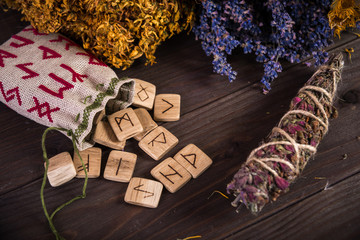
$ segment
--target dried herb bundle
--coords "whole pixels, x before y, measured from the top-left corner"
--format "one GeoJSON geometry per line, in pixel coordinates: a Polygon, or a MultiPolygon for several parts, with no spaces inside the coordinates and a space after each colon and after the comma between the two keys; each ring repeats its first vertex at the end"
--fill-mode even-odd
{"type": "Polygon", "coordinates": [[[194,26],[193,30],[197,39],[199,39],[206,54],[213,57],[214,72],[227,76],[231,82],[235,79],[237,74],[229,63],[227,58],[236,47],[241,47],[245,54],[251,53],[256,55],[256,61],[263,63],[264,69],[264,74],[261,81],[266,91],[271,90],[271,83],[283,69],[280,60],[286,60],[292,63],[311,57],[315,60],[315,66],[320,66],[329,58],[325,48],[332,44],[333,34],[329,24],[327,15],[330,9],[331,1],[327,0],[306,1],[286,0],[288,1],[272,0],[253,1],[249,0],[228,0],[224,1],[214,0],[203,0],[197,22],[194,26]]]}
{"type": "Polygon", "coordinates": [[[280,193],[287,191],[290,184],[297,178],[304,168],[309,160],[315,153],[318,145],[328,130],[328,119],[337,115],[337,111],[332,105],[337,85],[341,77],[341,73],[343,66],[343,56],[340,54],[331,59],[327,64],[322,66],[318,70],[299,91],[296,97],[292,99],[289,112],[286,113],[261,146],[252,151],[243,165],[235,175],[232,181],[227,187],[228,193],[232,193],[237,197],[232,203],[235,207],[242,203],[254,213],[260,212],[264,205],[271,200],[275,201],[280,193]]]}
{"type": "Polygon", "coordinates": [[[65,34],[82,41],[84,48],[91,51],[102,60],[116,67],[125,69],[131,65],[134,60],[145,54],[148,63],[155,63],[155,58],[154,54],[158,45],[173,35],[191,27],[194,17],[194,12],[195,2],[191,0],[179,1],[181,0],[132,0],[128,1],[124,0],[80,0],[76,1],[60,0],[39,1],[27,0],[0,0],[0,5],[5,4],[9,7],[21,11],[24,16],[24,20],[30,21],[33,26],[42,32],[49,33],[60,31],[65,34]]]}

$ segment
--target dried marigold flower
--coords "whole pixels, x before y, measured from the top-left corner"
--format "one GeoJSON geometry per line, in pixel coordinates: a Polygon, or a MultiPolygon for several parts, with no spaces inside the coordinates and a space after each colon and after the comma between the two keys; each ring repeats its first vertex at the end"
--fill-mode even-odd
{"type": "Polygon", "coordinates": [[[82,42],[84,48],[89,50],[102,60],[116,67],[125,69],[131,65],[135,60],[145,54],[147,62],[151,64],[155,62],[155,53],[156,49],[161,43],[175,34],[179,33],[184,30],[191,28],[195,17],[195,1],[189,0],[160,0],[156,1],[150,0],[134,0],[130,1],[120,0],[81,0],[77,1],[57,0],[49,0],[45,1],[35,0],[0,0],[0,4],[20,11],[24,16],[24,20],[28,21],[41,32],[50,33],[59,31],[76,39],[82,42]]]}
{"type": "Polygon", "coordinates": [[[359,22],[360,18],[360,5],[356,4],[355,0],[336,0],[331,4],[331,9],[328,14],[330,28],[334,29],[334,35],[340,36],[341,31],[343,31],[347,28],[354,28],[356,27],[356,23],[359,22]]]}

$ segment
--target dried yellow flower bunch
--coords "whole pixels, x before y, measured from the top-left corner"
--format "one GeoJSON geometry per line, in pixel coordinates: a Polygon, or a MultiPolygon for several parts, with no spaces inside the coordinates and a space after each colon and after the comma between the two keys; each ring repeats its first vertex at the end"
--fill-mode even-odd
{"type": "Polygon", "coordinates": [[[24,16],[24,20],[28,21],[41,32],[50,33],[59,31],[74,38],[82,41],[84,48],[89,50],[102,60],[116,67],[125,69],[131,65],[136,59],[145,54],[148,63],[155,63],[155,58],[154,54],[158,45],[163,41],[180,32],[186,29],[190,29],[195,17],[195,1],[191,0],[72,0],[0,0],[0,4],[5,4],[10,8],[19,10],[24,16]]]}
{"type": "Polygon", "coordinates": [[[342,31],[349,27],[351,28],[355,28],[356,27],[356,23],[360,20],[360,5],[355,2],[357,1],[353,0],[334,0],[334,2],[332,3],[330,12],[328,14],[330,28],[334,29],[334,35],[340,36],[341,31],[342,31]]]}

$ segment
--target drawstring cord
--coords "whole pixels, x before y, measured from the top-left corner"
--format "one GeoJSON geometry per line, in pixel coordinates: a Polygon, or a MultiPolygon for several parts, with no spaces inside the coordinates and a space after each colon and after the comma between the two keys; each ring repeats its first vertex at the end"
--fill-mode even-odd
{"type": "Polygon", "coordinates": [[[40,194],[41,201],[44,212],[45,215],[49,223],[49,225],[51,229],[57,240],[61,240],[65,239],[59,233],[56,229],[53,223],[53,219],[56,213],[58,212],[66,206],[79,199],[85,198],[86,196],[86,189],[88,180],[88,176],[86,168],[83,161],[76,144],[77,140],[72,131],[73,130],[69,130],[62,128],[52,127],[48,127],[44,132],[42,138],[42,145],[43,157],[46,164],[45,165],[45,170],[42,183],[40,194]],[[85,179],[81,195],[77,196],[61,205],[55,209],[53,213],[49,216],[49,214],[46,207],[44,197],[44,189],[46,184],[47,178],[47,174],[49,166],[49,161],[45,145],[45,141],[47,133],[52,130],[63,131],[67,132],[68,135],[71,136],[74,149],[75,153],[76,153],[80,160],[85,173],[85,179]]]}

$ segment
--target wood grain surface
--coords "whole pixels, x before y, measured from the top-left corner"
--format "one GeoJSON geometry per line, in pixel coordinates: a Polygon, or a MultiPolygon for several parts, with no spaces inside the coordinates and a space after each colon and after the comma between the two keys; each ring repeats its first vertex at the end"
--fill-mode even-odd
{"type": "MultiPolygon", "coordinates": [[[[214,190],[225,192],[226,185],[249,154],[269,132],[287,110],[291,99],[315,70],[302,64],[284,64],[284,70],[272,85],[273,90],[264,96],[258,83],[263,73],[262,65],[256,62],[254,56],[245,55],[238,51],[229,60],[238,74],[237,80],[230,84],[226,78],[212,72],[211,58],[206,56],[193,34],[183,33],[172,38],[160,46],[156,54],[158,63],[151,66],[144,66],[145,59],[141,58],[128,71],[115,70],[119,77],[127,76],[144,80],[156,85],[157,93],[172,93],[181,95],[181,117],[179,121],[160,124],[176,136],[180,143],[162,158],[171,157],[188,144],[193,143],[206,153],[214,162],[199,178],[193,179],[177,192],[172,194],[164,190],[158,208],[150,209],[128,204],[123,201],[128,184],[110,181],[103,178],[104,168],[111,149],[101,146],[103,159],[100,178],[89,179],[86,198],[75,202],[58,213],[54,220],[55,226],[66,239],[175,239],[198,235],[206,239],[360,239],[360,129],[359,125],[360,111],[359,99],[360,89],[360,40],[355,35],[346,33],[329,48],[330,52],[344,52],[345,48],[354,48],[351,62],[347,59],[335,104],[339,111],[339,117],[331,121],[329,132],[321,143],[315,158],[311,160],[298,180],[290,186],[290,191],[282,196],[275,202],[268,204],[259,215],[255,216],[244,208],[236,213],[229,200],[217,194],[209,197],[214,190]]],[[[44,169],[41,146],[41,135],[46,128],[18,114],[4,105],[0,105],[0,239],[54,239],[42,210],[39,193],[44,169]]],[[[45,189],[45,200],[50,212],[59,205],[81,193],[83,179],[74,179],[64,185],[53,189],[48,183],[45,189]]],[[[153,179],[149,171],[158,164],[138,147],[138,142],[133,139],[127,141],[125,151],[137,154],[137,162],[133,177],[153,179]]],[[[0,44],[29,24],[20,21],[21,17],[17,12],[0,12],[0,44]]],[[[60,133],[50,132],[46,141],[49,158],[63,151],[73,152],[71,141],[60,133]]]]}

